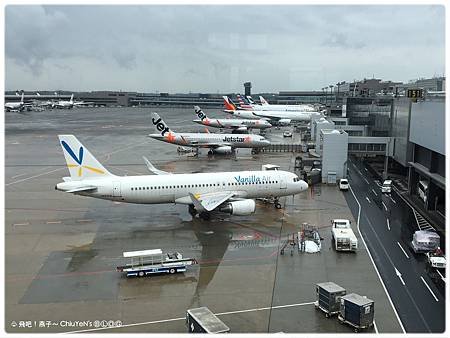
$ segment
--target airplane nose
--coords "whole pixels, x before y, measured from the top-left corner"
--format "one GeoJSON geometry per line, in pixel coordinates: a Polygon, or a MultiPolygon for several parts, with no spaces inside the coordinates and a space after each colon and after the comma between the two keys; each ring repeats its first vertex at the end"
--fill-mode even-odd
{"type": "Polygon", "coordinates": [[[265,140],[261,140],[261,143],[264,145],[262,146],[267,146],[271,144],[270,141],[263,139],[265,140]]]}
{"type": "Polygon", "coordinates": [[[302,191],[307,190],[309,186],[308,183],[302,180],[300,181],[301,189],[302,191]]]}

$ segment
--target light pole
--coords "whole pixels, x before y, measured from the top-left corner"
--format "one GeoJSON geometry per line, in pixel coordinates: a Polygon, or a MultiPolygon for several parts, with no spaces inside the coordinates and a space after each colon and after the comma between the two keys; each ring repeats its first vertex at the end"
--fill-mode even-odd
{"type": "Polygon", "coordinates": [[[334,85],[329,85],[330,89],[330,110],[331,112],[331,107],[333,98],[332,93],[334,85]]]}
{"type": "Polygon", "coordinates": [[[327,97],[326,93],[327,87],[323,87],[322,90],[325,94],[325,107],[327,103],[327,97]]]}

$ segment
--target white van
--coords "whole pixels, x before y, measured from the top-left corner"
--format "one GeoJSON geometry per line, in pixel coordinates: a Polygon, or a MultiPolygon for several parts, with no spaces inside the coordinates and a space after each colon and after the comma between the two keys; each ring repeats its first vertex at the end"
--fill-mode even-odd
{"type": "Polygon", "coordinates": [[[381,188],[382,193],[391,193],[392,180],[385,180],[383,183],[382,187],[381,188]]]}

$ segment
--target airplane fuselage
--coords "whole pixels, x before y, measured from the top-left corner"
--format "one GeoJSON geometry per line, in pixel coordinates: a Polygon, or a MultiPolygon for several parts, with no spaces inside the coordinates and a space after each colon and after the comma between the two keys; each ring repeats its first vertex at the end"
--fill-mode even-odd
{"type": "Polygon", "coordinates": [[[76,194],[97,198],[128,203],[149,204],[171,203],[192,204],[189,193],[195,195],[223,191],[230,191],[235,193],[235,197],[240,198],[280,197],[296,194],[307,189],[307,184],[299,179],[295,174],[289,172],[277,170],[278,171],[250,171],[184,174],[162,175],[124,176],[111,176],[95,179],[87,179],[80,181],[75,180],[59,183],[55,188],[62,191],[68,191],[84,185],[95,186],[96,190],[92,192],[80,192],[76,194]]]}
{"type": "Polygon", "coordinates": [[[272,105],[268,104],[270,105],[256,105],[252,106],[253,110],[258,111],[283,111],[302,112],[312,112],[316,111],[315,108],[308,105],[272,105]]]}
{"type": "Polygon", "coordinates": [[[261,117],[268,118],[269,120],[273,118],[274,119],[285,119],[293,121],[310,121],[310,120],[313,115],[319,116],[322,115],[318,112],[313,111],[309,112],[303,111],[261,111],[256,112],[255,110],[254,115],[261,117]]]}
{"type": "Polygon", "coordinates": [[[233,148],[255,148],[267,146],[271,143],[261,136],[253,134],[226,134],[204,133],[178,133],[167,131],[164,135],[158,134],[150,134],[149,137],[165,142],[183,146],[202,147],[208,147],[212,144],[218,145],[222,144],[231,146],[233,148]]]}
{"type": "Polygon", "coordinates": [[[270,128],[272,125],[265,120],[261,119],[215,119],[205,117],[207,118],[193,120],[193,122],[207,126],[218,128],[232,128],[236,129],[240,128],[259,129],[263,129],[270,128]]]}

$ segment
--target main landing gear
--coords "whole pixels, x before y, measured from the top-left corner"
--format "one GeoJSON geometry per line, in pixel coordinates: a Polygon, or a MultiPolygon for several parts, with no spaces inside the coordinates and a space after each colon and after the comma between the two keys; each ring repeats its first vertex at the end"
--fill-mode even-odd
{"type": "Polygon", "coordinates": [[[193,205],[189,205],[188,207],[188,211],[191,216],[194,217],[195,217],[195,216],[197,213],[197,211],[193,205]]]}
{"type": "MultiPolygon", "coordinates": [[[[198,213],[193,204],[188,206],[188,211],[190,215],[194,218],[198,213]]],[[[211,216],[212,215],[208,212],[200,212],[199,214],[199,218],[203,220],[210,220],[211,216]]]]}
{"type": "Polygon", "coordinates": [[[280,202],[278,197],[271,197],[267,198],[259,198],[257,199],[261,201],[265,204],[273,204],[276,209],[281,209],[282,207],[281,203],[280,202]]]}
{"type": "Polygon", "coordinates": [[[276,209],[281,209],[282,207],[281,203],[280,203],[278,198],[275,198],[274,201],[274,205],[276,209]]]}

